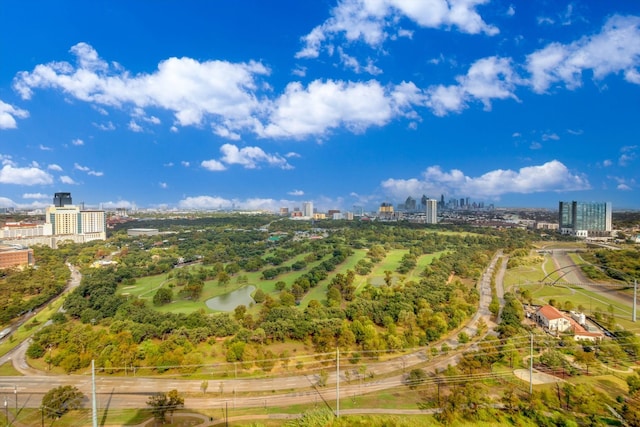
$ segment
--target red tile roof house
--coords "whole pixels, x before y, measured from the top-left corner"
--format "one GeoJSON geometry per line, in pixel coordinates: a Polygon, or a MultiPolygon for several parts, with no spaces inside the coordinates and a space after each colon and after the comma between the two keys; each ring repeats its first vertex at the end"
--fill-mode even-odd
{"type": "Polygon", "coordinates": [[[570,329],[572,325],[569,319],[564,316],[561,312],[551,305],[544,305],[537,310],[535,316],[537,323],[550,332],[558,334],[566,331],[570,329]]]}
{"type": "Polygon", "coordinates": [[[576,321],[568,317],[551,305],[546,305],[541,307],[536,311],[535,318],[538,324],[547,329],[549,332],[557,334],[570,330],[574,331],[574,340],[583,340],[596,341],[603,338],[603,334],[600,332],[592,332],[588,331],[576,321]]]}

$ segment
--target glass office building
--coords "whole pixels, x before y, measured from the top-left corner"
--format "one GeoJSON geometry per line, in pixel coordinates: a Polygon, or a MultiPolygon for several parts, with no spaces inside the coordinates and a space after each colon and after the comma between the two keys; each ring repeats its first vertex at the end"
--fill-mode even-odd
{"type": "Polygon", "coordinates": [[[570,202],[559,202],[559,226],[561,233],[585,238],[596,237],[609,237],[612,230],[612,211],[610,202],[581,202],[574,201],[570,202]]]}

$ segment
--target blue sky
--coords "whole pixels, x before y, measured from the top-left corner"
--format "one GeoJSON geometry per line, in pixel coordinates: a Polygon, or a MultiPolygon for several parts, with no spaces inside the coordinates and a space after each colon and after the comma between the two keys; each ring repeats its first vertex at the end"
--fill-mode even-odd
{"type": "Polygon", "coordinates": [[[639,166],[640,104],[640,2],[610,1],[371,0],[313,1],[286,0],[100,1],[63,1],[4,2],[0,11],[0,207],[34,208],[50,204],[53,192],[66,191],[85,206],[273,209],[299,206],[307,200],[320,209],[374,208],[382,202],[400,203],[408,197],[461,198],[503,206],[557,207],[558,200],[612,201],[614,209],[640,208],[639,166]]]}

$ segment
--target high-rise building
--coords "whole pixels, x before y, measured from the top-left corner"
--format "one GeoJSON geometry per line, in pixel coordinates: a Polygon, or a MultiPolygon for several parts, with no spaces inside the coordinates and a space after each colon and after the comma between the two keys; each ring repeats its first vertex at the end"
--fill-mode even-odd
{"type": "Polygon", "coordinates": [[[559,228],[561,233],[582,238],[603,238],[610,237],[612,229],[612,208],[610,202],[581,202],[573,201],[571,202],[559,202],[559,228]]]}
{"type": "Polygon", "coordinates": [[[437,211],[438,201],[434,199],[427,199],[426,204],[426,223],[429,224],[436,224],[437,222],[437,211]]]}
{"type": "Polygon", "coordinates": [[[302,213],[304,217],[313,218],[314,213],[313,206],[313,202],[308,201],[310,202],[303,202],[302,205],[302,213]]]}
{"type": "Polygon", "coordinates": [[[72,205],[72,202],[71,193],[65,192],[59,192],[54,194],[53,205],[56,207],[63,207],[67,205],[72,205]]]}

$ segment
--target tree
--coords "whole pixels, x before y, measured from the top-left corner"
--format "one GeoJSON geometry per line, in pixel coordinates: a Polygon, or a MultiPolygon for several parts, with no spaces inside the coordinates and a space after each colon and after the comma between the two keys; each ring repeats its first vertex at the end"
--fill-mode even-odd
{"type": "Polygon", "coordinates": [[[184,398],[179,395],[177,390],[174,389],[166,393],[158,393],[150,396],[146,404],[151,407],[151,411],[155,419],[163,423],[164,423],[166,413],[168,412],[172,418],[174,410],[184,406],[184,398]]]}
{"type": "Polygon", "coordinates": [[[167,288],[160,288],[156,293],[153,298],[153,304],[157,306],[163,305],[169,303],[170,303],[173,298],[173,293],[171,289],[167,288]]]}
{"type": "Polygon", "coordinates": [[[405,379],[405,384],[411,389],[415,389],[425,381],[427,377],[427,375],[424,370],[417,368],[411,370],[405,379]]]}
{"type": "Polygon", "coordinates": [[[43,396],[42,405],[44,415],[52,419],[59,418],[69,411],[77,409],[81,406],[82,401],[85,397],[79,389],[74,386],[69,385],[65,385],[50,390],[43,396]]]}

